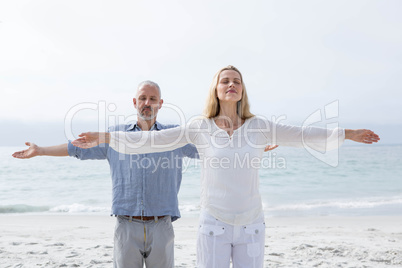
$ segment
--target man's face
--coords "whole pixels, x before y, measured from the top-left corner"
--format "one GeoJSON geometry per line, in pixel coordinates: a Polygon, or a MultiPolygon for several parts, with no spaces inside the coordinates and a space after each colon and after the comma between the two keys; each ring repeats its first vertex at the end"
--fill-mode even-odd
{"type": "Polygon", "coordinates": [[[151,120],[156,118],[158,111],[161,107],[163,102],[160,98],[159,92],[157,88],[153,86],[149,85],[145,85],[140,88],[137,92],[136,98],[133,99],[134,105],[138,112],[138,116],[145,120],[151,120]]]}

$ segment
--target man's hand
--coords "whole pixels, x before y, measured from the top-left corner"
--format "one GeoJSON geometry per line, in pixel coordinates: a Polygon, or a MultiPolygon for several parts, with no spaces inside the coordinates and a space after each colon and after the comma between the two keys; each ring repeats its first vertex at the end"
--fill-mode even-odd
{"type": "Polygon", "coordinates": [[[24,159],[28,159],[37,156],[68,156],[68,144],[63,144],[54,146],[42,147],[30,142],[26,142],[25,145],[30,146],[28,149],[16,152],[11,155],[15,158],[24,159]]]}
{"type": "Polygon", "coordinates": [[[267,145],[264,150],[264,152],[266,152],[274,149],[278,147],[278,145],[267,145]]]}
{"type": "Polygon", "coordinates": [[[372,131],[371,130],[363,129],[358,129],[354,130],[350,129],[346,129],[345,132],[345,138],[357,142],[365,143],[366,144],[370,144],[378,142],[380,140],[379,136],[372,131]]]}
{"type": "Polygon", "coordinates": [[[29,148],[25,150],[19,151],[12,154],[13,157],[16,158],[23,159],[27,159],[40,155],[40,147],[33,143],[29,142],[25,142],[26,145],[30,147],[29,148]]]}
{"type": "Polygon", "coordinates": [[[73,145],[84,149],[91,148],[96,146],[102,143],[109,143],[110,138],[110,134],[109,133],[101,132],[85,132],[87,133],[82,133],[78,136],[81,137],[73,141],[72,142],[73,145]]]}

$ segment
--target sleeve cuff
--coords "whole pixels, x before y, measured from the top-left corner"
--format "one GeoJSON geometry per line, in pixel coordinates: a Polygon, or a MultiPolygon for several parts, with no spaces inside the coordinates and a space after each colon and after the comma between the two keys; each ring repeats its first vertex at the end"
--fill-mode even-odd
{"type": "Polygon", "coordinates": [[[77,159],[77,147],[74,146],[71,142],[71,140],[68,140],[68,152],[69,156],[76,157],[77,159]]]}

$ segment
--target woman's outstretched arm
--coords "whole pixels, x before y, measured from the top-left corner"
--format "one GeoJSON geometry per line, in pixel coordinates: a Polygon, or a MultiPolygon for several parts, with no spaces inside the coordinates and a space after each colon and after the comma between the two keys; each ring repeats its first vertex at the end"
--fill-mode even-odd
{"type": "Polygon", "coordinates": [[[378,135],[372,131],[367,129],[341,129],[343,128],[328,129],[312,126],[308,126],[302,127],[278,124],[271,123],[267,121],[265,131],[267,138],[270,143],[286,146],[297,147],[301,148],[306,147],[319,151],[326,151],[335,149],[342,145],[345,140],[349,140],[360,143],[371,144],[378,142],[380,139],[378,135]]]}
{"type": "Polygon", "coordinates": [[[190,130],[187,126],[183,127],[179,127],[157,131],[122,132],[112,132],[108,133],[102,132],[88,132],[80,134],[78,139],[72,142],[73,145],[82,148],[90,148],[102,143],[109,143],[111,148],[120,153],[129,154],[138,154],[162,152],[170,151],[184,146],[194,141],[197,134],[196,133],[198,129],[194,129],[190,130]]]}

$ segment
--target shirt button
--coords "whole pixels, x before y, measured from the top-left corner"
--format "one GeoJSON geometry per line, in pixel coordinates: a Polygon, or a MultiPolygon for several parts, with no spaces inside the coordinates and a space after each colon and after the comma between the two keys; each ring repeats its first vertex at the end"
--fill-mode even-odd
{"type": "Polygon", "coordinates": [[[255,231],[255,234],[258,234],[259,232],[257,228],[255,231]]]}
{"type": "Polygon", "coordinates": [[[211,236],[215,233],[212,231],[210,231],[209,234],[211,236]]]}

